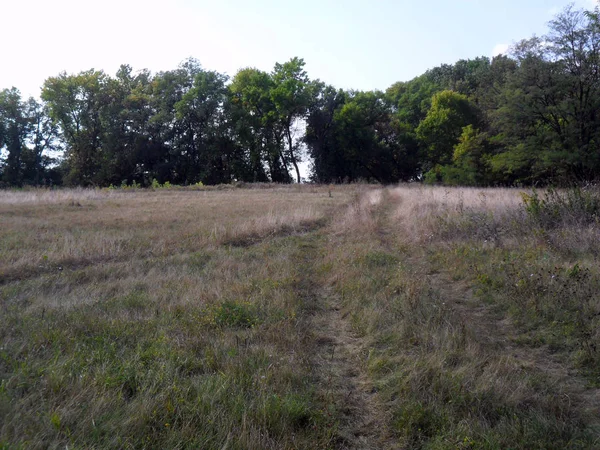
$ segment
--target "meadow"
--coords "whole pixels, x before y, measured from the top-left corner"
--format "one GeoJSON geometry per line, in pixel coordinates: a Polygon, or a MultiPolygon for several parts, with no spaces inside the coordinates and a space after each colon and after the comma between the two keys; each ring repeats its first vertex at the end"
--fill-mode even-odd
{"type": "Polygon", "coordinates": [[[0,191],[0,449],[179,448],[232,449],[527,449],[600,448],[600,223],[600,194],[593,189],[560,191],[426,187],[421,185],[379,186],[358,184],[342,186],[278,185],[183,189],[48,190],[0,191]]]}

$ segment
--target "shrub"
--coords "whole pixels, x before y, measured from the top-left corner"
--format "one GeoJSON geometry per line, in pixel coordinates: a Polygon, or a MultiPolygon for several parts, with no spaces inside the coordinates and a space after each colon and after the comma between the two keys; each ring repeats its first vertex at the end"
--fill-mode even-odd
{"type": "Polygon", "coordinates": [[[228,327],[241,328],[249,328],[253,326],[258,322],[258,318],[255,309],[252,304],[247,302],[239,303],[228,301],[220,305],[214,312],[214,320],[217,325],[228,327]]]}
{"type": "Polygon", "coordinates": [[[600,195],[598,191],[593,189],[583,189],[578,187],[561,192],[551,188],[546,191],[542,198],[535,189],[531,195],[523,193],[522,198],[525,211],[530,218],[540,226],[544,228],[554,228],[562,224],[584,225],[597,222],[600,217],[600,195]]]}

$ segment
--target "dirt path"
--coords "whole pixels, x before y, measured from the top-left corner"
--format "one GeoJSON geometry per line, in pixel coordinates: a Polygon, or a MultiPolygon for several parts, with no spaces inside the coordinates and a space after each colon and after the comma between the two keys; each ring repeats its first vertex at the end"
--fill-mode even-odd
{"type": "MultiPolygon", "coordinates": [[[[334,448],[342,449],[390,449],[399,448],[389,430],[390,417],[366,370],[369,349],[366,341],[353,330],[349,314],[344,312],[341,301],[329,286],[319,280],[318,274],[307,268],[304,274],[305,295],[311,298],[315,307],[309,327],[316,343],[313,365],[320,389],[327,403],[334,406],[334,414],[339,420],[334,448]]],[[[424,253],[418,252],[408,257],[408,264],[419,267],[431,290],[441,297],[451,308],[453,317],[463,324],[475,341],[485,349],[511,359],[521,367],[543,372],[555,392],[569,399],[574,411],[589,424],[594,427],[600,425],[600,389],[589,388],[585,379],[577,374],[576,370],[545,347],[531,348],[520,345],[516,342],[518,331],[509,319],[495,312],[491,306],[485,304],[476,297],[469,282],[454,280],[448,271],[434,271],[424,253]]],[[[393,219],[393,213],[401,199],[382,189],[380,194],[372,196],[371,214],[376,224],[374,232],[382,250],[392,253],[398,252],[401,244],[401,231],[393,219]]],[[[304,256],[307,267],[311,266],[318,257],[316,252],[308,251],[304,256]]]]}
{"type": "Polygon", "coordinates": [[[314,309],[308,327],[316,345],[312,363],[321,393],[326,403],[333,406],[333,414],[338,420],[334,448],[357,450],[382,449],[395,449],[386,431],[389,421],[366,371],[368,348],[363,338],[359,337],[352,328],[349,314],[343,311],[341,300],[315,271],[315,262],[319,257],[318,250],[324,243],[303,245],[304,253],[301,258],[305,264],[301,274],[300,284],[304,297],[310,301],[314,309]]]}
{"type": "MultiPolygon", "coordinates": [[[[369,350],[364,338],[359,337],[352,327],[349,313],[344,311],[340,300],[329,287],[324,286],[319,293],[322,309],[313,317],[313,328],[319,343],[319,352],[316,359],[316,365],[326,387],[327,393],[334,402],[342,418],[339,429],[338,449],[392,449],[399,448],[389,431],[390,418],[388,410],[382,402],[366,371],[366,366],[369,350]]],[[[376,223],[375,233],[382,247],[389,251],[393,246],[393,236],[385,225],[390,206],[387,190],[381,189],[366,193],[371,214],[376,223]]]]}
{"type": "Polygon", "coordinates": [[[377,394],[370,382],[364,368],[367,354],[364,343],[352,330],[348,316],[342,312],[339,302],[325,289],[321,294],[322,308],[314,317],[312,326],[318,343],[318,353],[315,358],[315,366],[325,392],[324,393],[335,406],[341,417],[337,447],[341,449],[373,449],[392,448],[386,443],[384,413],[377,398],[377,394]]]}

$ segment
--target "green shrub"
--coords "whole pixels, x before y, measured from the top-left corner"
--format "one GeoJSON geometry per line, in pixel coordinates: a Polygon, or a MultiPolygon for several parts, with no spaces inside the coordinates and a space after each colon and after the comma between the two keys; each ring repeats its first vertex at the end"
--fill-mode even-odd
{"type": "Polygon", "coordinates": [[[526,213],[533,221],[543,228],[554,228],[562,224],[572,224],[583,225],[597,222],[600,217],[600,193],[594,189],[583,189],[578,187],[561,192],[551,188],[546,191],[542,198],[535,189],[531,195],[522,192],[523,205],[526,213]]]}
{"type": "Polygon", "coordinates": [[[428,185],[434,185],[440,183],[442,180],[442,173],[441,166],[437,165],[436,166],[427,172],[423,175],[423,182],[428,185]]]}
{"type": "Polygon", "coordinates": [[[249,328],[258,323],[258,318],[253,305],[247,302],[239,303],[228,301],[220,305],[214,312],[214,320],[217,325],[228,327],[249,328]]]}

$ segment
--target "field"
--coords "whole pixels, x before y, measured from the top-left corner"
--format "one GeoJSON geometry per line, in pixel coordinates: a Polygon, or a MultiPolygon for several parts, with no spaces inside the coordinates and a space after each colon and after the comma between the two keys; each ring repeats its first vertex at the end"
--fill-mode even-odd
{"type": "Polygon", "coordinates": [[[530,192],[514,189],[452,189],[418,186],[264,186],[250,188],[127,190],[0,191],[0,449],[179,448],[234,449],[529,449],[600,448],[600,218],[600,196],[594,191],[530,192]]]}

